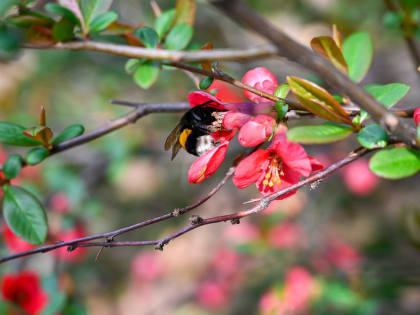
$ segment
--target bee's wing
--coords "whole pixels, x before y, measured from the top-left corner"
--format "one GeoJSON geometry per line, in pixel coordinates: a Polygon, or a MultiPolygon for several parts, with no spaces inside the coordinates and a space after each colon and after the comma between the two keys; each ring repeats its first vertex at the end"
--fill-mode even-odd
{"type": "Polygon", "coordinates": [[[171,161],[173,160],[179,151],[182,146],[181,145],[179,142],[178,140],[176,143],[175,142],[172,148],[172,152],[171,161]]]}
{"type": "MultiPolygon", "coordinates": [[[[171,147],[177,145],[175,144],[180,142],[178,140],[181,130],[182,127],[180,123],[178,123],[178,124],[171,132],[168,136],[165,142],[164,149],[165,147],[165,151],[168,151],[171,147]]],[[[179,150],[178,148],[177,152],[179,150]]]]}

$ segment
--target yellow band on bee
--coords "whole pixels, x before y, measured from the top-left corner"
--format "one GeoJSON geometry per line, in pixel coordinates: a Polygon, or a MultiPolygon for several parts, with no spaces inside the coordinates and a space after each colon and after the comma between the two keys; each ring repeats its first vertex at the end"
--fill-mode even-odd
{"type": "Polygon", "coordinates": [[[192,130],[190,129],[184,129],[181,134],[179,138],[179,142],[184,149],[186,150],[186,142],[189,135],[191,134],[192,130]]]}

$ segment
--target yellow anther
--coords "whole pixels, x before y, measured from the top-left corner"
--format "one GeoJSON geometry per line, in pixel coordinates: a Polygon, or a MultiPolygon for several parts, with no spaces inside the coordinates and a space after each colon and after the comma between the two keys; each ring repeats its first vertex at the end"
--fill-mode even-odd
{"type": "Polygon", "coordinates": [[[263,185],[266,186],[269,184],[268,180],[267,179],[263,181],[263,185]]]}
{"type": "Polygon", "coordinates": [[[274,185],[274,184],[271,180],[268,185],[270,186],[268,187],[273,187],[274,185]]]}
{"type": "Polygon", "coordinates": [[[265,176],[266,179],[269,179],[271,175],[270,173],[267,173],[265,176]]]}

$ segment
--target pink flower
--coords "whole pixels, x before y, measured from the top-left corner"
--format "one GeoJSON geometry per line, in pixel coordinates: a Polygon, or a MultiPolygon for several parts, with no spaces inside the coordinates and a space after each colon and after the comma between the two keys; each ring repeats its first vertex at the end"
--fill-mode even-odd
{"type": "Polygon", "coordinates": [[[286,275],[284,293],[284,302],[289,310],[289,311],[294,312],[299,314],[304,312],[307,307],[310,300],[314,295],[316,288],[316,283],[314,279],[310,273],[305,269],[301,267],[294,267],[288,271],[286,275]]]}
{"type": "Polygon", "coordinates": [[[244,243],[250,242],[254,241],[259,238],[260,234],[258,229],[255,224],[247,221],[243,221],[238,225],[230,225],[225,228],[223,236],[227,241],[239,244],[244,243]]]}
{"type": "Polygon", "coordinates": [[[136,256],[132,262],[131,266],[131,270],[134,275],[138,280],[142,280],[151,281],[156,279],[164,273],[164,268],[159,255],[158,257],[158,253],[152,252],[142,252],[136,256]]]}
{"type": "Polygon", "coordinates": [[[21,238],[15,235],[11,229],[5,224],[3,224],[3,238],[5,243],[8,248],[12,253],[16,253],[33,249],[35,247],[34,245],[27,242],[21,238]]]}
{"type": "Polygon", "coordinates": [[[229,294],[225,287],[221,284],[215,281],[207,281],[202,284],[198,289],[197,294],[196,292],[196,297],[199,303],[204,306],[213,309],[219,309],[227,305],[229,300],[229,294]]]}
{"type": "Polygon", "coordinates": [[[70,203],[69,199],[67,195],[63,193],[56,193],[51,197],[50,202],[50,206],[52,210],[53,211],[59,213],[64,213],[68,212],[70,207],[70,203]]]}
{"type": "Polygon", "coordinates": [[[188,179],[190,183],[199,183],[203,181],[215,173],[222,163],[227,153],[229,142],[225,141],[219,145],[199,157],[194,161],[189,169],[188,174],[188,179]]]}
{"type": "Polygon", "coordinates": [[[224,101],[222,102],[234,103],[238,103],[243,101],[244,100],[243,96],[238,89],[234,88],[229,84],[223,81],[218,80],[214,80],[213,82],[208,89],[210,91],[215,89],[218,90],[215,95],[218,99],[224,101]]]}
{"type": "Polygon", "coordinates": [[[289,222],[281,223],[277,225],[269,232],[268,236],[268,240],[269,244],[275,248],[285,248],[292,249],[301,244],[304,238],[303,230],[296,224],[289,222]]]}
{"type": "MultiPolygon", "coordinates": [[[[274,94],[275,91],[278,85],[277,79],[275,77],[268,69],[262,67],[258,67],[251,70],[246,73],[242,79],[242,82],[255,88],[261,90],[270,94],[274,94]]],[[[248,91],[244,90],[243,92],[248,99],[255,103],[272,102],[262,97],[248,91]]]]}
{"type": "Polygon", "coordinates": [[[215,254],[212,260],[212,265],[215,271],[220,274],[228,276],[233,274],[237,271],[240,264],[241,258],[235,251],[228,249],[219,249],[215,254]]]}
{"type": "Polygon", "coordinates": [[[345,183],[347,187],[353,194],[360,195],[366,195],[370,193],[377,185],[380,179],[370,171],[368,161],[364,159],[360,159],[353,162],[344,168],[343,168],[341,173],[343,177],[345,183]]]}
{"type": "Polygon", "coordinates": [[[270,289],[270,290],[264,293],[260,300],[259,304],[259,308],[263,315],[264,314],[282,314],[281,310],[283,307],[283,302],[280,294],[275,291],[274,289],[270,289]]]}
{"type": "Polygon", "coordinates": [[[359,252],[355,248],[348,244],[339,240],[334,240],[329,242],[324,256],[325,259],[337,267],[344,271],[349,272],[353,270],[361,260],[361,256],[359,252]]]}
{"type": "Polygon", "coordinates": [[[204,107],[210,107],[219,110],[227,110],[226,105],[225,107],[226,104],[214,96],[209,93],[202,91],[194,91],[194,92],[188,94],[188,100],[190,104],[191,108],[193,108],[197,106],[203,106],[203,104],[207,103],[204,107]]]}
{"type": "Polygon", "coordinates": [[[275,126],[277,125],[275,119],[267,115],[261,114],[245,123],[240,130],[238,136],[238,140],[241,145],[245,147],[253,147],[267,140],[271,136],[275,126]]]}
{"type": "Polygon", "coordinates": [[[420,122],[420,107],[418,108],[416,108],[413,115],[413,118],[416,126],[418,126],[420,122]]]}
{"type": "MultiPolygon", "coordinates": [[[[258,189],[263,195],[274,193],[298,182],[301,176],[307,177],[314,171],[321,169],[322,165],[313,158],[307,155],[304,149],[300,144],[291,142],[287,140],[285,127],[280,127],[267,150],[259,149],[241,161],[237,167],[233,179],[233,183],[240,189],[247,187],[255,182],[258,189]]],[[[294,194],[295,190],[277,198],[283,199],[294,194]]]]}
{"type": "Polygon", "coordinates": [[[25,271],[15,275],[4,275],[1,285],[2,293],[4,300],[12,302],[16,304],[26,311],[26,314],[33,315],[40,314],[47,304],[49,298],[41,286],[39,277],[36,273],[29,271],[25,271]]]}
{"type": "MultiPolygon", "coordinates": [[[[88,249],[84,247],[80,247],[73,250],[69,252],[66,247],[62,247],[57,249],[53,252],[59,260],[71,262],[79,262],[85,258],[87,250],[88,249]]],[[[79,238],[85,237],[87,234],[84,227],[80,223],[71,229],[65,230],[60,232],[57,237],[56,237],[58,241],[62,241],[64,242],[73,240],[79,238]]]]}

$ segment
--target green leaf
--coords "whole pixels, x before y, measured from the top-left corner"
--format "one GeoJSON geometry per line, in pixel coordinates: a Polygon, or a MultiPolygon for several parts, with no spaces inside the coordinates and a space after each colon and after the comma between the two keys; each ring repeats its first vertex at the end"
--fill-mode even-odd
{"type": "Polygon", "coordinates": [[[28,152],[28,153],[26,156],[25,160],[28,165],[34,165],[38,164],[44,160],[49,155],[49,151],[43,147],[38,147],[40,148],[35,148],[28,152]]]}
{"type": "Polygon", "coordinates": [[[378,152],[372,157],[370,161],[369,166],[372,172],[381,177],[389,179],[398,179],[408,177],[413,175],[420,171],[420,151],[412,148],[402,147],[395,148],[382,150],[378,152]]]}
{"type": "Polygon", "coordinates": [[[386,146],[388,141],[388,136],[385,130],[380,126],[376,124],[370,124],[365,127],[358,133],[357,138],[360,144],[364,147],[370,149],[377,148],[381,148],[386,146]]]}
{"type": "Polygon", "coordinates": [[[118,19],[118,15],[116,12],[110,11],[99,15],[94,18],[91,22],[89,26],[90,31],[93,32],[100,32],[104,30],[112,23],[118,19]]]}
{"type": "Polygon", "coordinates": [[[284,101],[280,100],[274,104],[274,106],[278,114],[278,120],[282,120],[286,115],[288,111],[289,107],[288,106],[284,101]]]}
{"type": "Polygon", "coordinates": [[[13,5],[17,5],[20,1],[21,0],[3,0],[1,1],[0,2],[0,17],[1,19],[6,12],[7,14],[7,12],[13,5]]]}
{"type": "Polygon", "coordinates": [[[70,10],[69,9],[58,4],[52,3],[48,3],[45,7],[46,11],[50,12],[51,13],[60,15],[67,18],[71,21],[76,25],[81,25],[79,20],[77,16],[70,10]]]}
{"type": "Polygon", "coordinates": [[[153,29],[149,27],[143,27],[141,28],[136,30],[134,34],[138,37],[147,48],[156,48],[159,42],[159,36],[154,29],[153,29]]]}
{"type": "Polygon", "coordinates": [[[80,6],[86,27],[87,29],[84,31],[89,32],[89,27],[88,27],[93,19],[109,10],[112,4],[113,0],[80,0],[80,6]]]}
{"type": "Polygon", "coordinates": [[[15,124],[4,122],[0,122],[0,142],[2,143],[19,146],[36,146],[41,144],[40,142],[32,139],[23,134],[25,128],[21,126],[15,124]]]}
{"type": "Polygon", "coordinates": [[[191,26],[184,24],[179,24],[172,28],[171,30],[167,36],[165,40],[165,48],[169,50],[181,50],[187,47],[193,35],[194,30],[191,26]]]}
{"type": "Polygon", "coordinates": [[[146,61],[146,62],[139,66],[137,70],[135,71],[134,75],[134,79],[137,84],[144,89],[146,89],[150,88],[157,79],[159,75],[160,71],[160,66],[158,62],[150,61],[146,61]]]}
{"type": "Polygon", "coordinates": [[[175,9],[171,9],[162,13],[155,21],[154,24],[154,28],[160,38],[163,38],[170,28],[173,23],[175,15],[175,9]]]}
{"type": "Polygon", "coordinates": [[[10,156],[9,156],[3,166],[3,172],[7,179],[12,179],[16,177],[20,172],[22,167],[22,157],[19,155],[15,154],[10,156]]]}
{"type": "Polygon", "coordinates": [[[281,98],[285,99],[287,96],[290,90],[290,86],[286,83],[278,86],[274,93],[275,96],[281,98]]]}
{"type": "Polygon", "coordinates": [[[79,136],[83,134],[85,130],[85,129],[82,125],[78,124],[74,124],[67,127],[56,137],[52,140],[51,144],[57,144],[71,139],[79,136]]]}
{"type": "Polygon", "coordinates": [[[207,90],[213,82],[214,80],[214,78],[210,77],[206,77],[202,79],[199,84],[199,88],[202,90],[207,90]]]}
{"type": "Polygon", "coordinates": [[[353,81],[360,82],[368,71],[373,57],[373,45],[369,34],[365,32],[359,32],[353,34],[345,39],[343,43],[343,52],[344,58],[348,66],[349,76],[353,81]]]}
{"type": "Polygon", "coordinates": [[[346,138],[353,133],[353,129],[349,125],[330,123],[331,122],[320,125],[302,126],[292,128],[287,131],[287,136],[290,141],[297,142],[305,144],[322,144],[335,142],[346,138]]]}
{"type": "Polygon", "coordinates": [[[4,191],[3,208],[4,217],[7,224],[14,233],[28,242],[34,244],[42,244],[46,239],[48,228],[46,214],[41,204],[34,195],[23,189],[15,186],[6,185],[2,187],[4,191]]]}
{"type": "Polygon", "coordinates": [[[292,76],[288,76],[287,79],[290,87],[292,91],[297,97],[301,103],[307,110],[320,117],[338,123],[352,124],[348,114],[331,94],[323,88],[308,80],[292,76]]]}
{"type": "Polygon", "coordinates": [[[380,85],[374,84],[365,86],[364,89],[373,96],[379,101],[383,103],[385,107],[390,108],[403,98],[408,92],[410,88],[408,85],[400,83],[390,83],[392,84],[380,85]]]}
{"type": "Polygon", "coordinates": [[[130,59],[126,62],[125,67],[125,72],[128,74],[133,74],[137,69],[144,61],[145,60],[135,59],[130,59]]]}
{"type": "Polygon", "coordinates": [[[341,50],[337,45],[333,38],[328,36],[321,36],[319,37],[313,38],[310,44],[313,50],[322,56],[326,58],[338,69],[342,72],[346,74],[348,73],[348,67],[341,50]]]}
{"type": "Polygon", "coordinates": [[[75,24],[71,20],[66,17],[63,17],[60,21],[55,24],[53,28],[53,38],[57,41],[61,42],[68,41],[72,40],[74,37],[74,28],[75,24]]]}
{"type": "Polygon", "coordinates": [[[52,25],[54,23],[51,23],[49,19],[40,18],[40,17],[32,15],[16,15],[14,16],[9,16],[6,18],[6,22],[16,26],[19,27],[26,28],[35,25],[47,26],[48,27],[52,25]]]}

